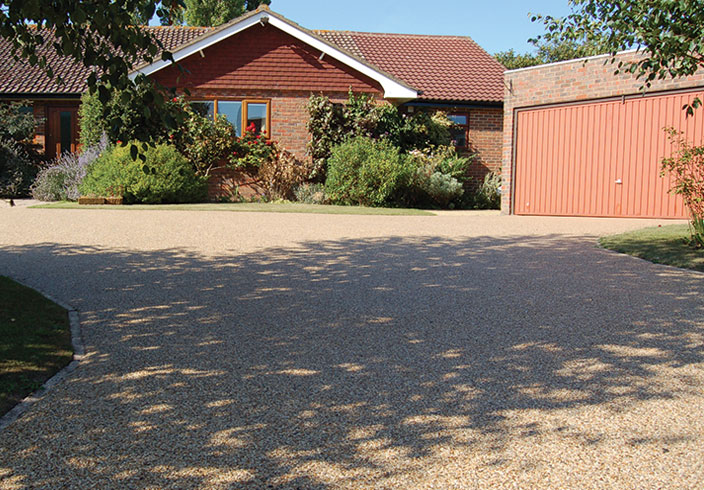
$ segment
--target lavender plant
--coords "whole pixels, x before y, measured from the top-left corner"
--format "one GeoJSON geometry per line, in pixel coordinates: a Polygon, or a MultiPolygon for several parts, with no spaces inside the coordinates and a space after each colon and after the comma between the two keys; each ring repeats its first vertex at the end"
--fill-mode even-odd
{"type": "Polygon", "coordinates": [[[46,167],[39,172],[31,190],[33,198],[45,201],[55,201],[64,200],[77,201],[80,195],[79,186],[87,174],[88,167],[92,164],[109,145],[107,137],[104,133],[97,144],[84,148],[80,154],[66,152],[59,156],[46,167]]]}

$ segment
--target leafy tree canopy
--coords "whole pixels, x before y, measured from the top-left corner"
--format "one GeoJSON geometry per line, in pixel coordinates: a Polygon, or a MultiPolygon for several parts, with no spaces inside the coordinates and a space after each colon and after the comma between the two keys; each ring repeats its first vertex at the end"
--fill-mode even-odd
{"type": "Polygon", "coordinates": [[[635,48],[647,55],[637,61],[618,65],[618,70],[627,70],[644,79],[646,87],[654,80],[691,75],[704,65],[704,0],[569,0],[572,13],[565,18],[537,15],[533,19],[544,21],[547,32],[541,39],[548,42],[598,41],[600,47],[606,52],[613,54],[622,50],[635,48]]]}
{"type": "Polygon", "coordinates": [[[193,26],[217,26],[225,23],[241,15],[246,11],[254,10],[263,4],[269,5],[272,0],[185,0],[185,8],[183,14],[184,19],[187,24],[193,26]]]}
{"type": "Polygon", "coordinates": [[[562,39],[541,37],[536,39],[530,39],[529,41],[536,49],[535,53],[527,53],[523,54],[517,53],[512,49],[503,52],[499,52],[494,55],[497,60],[509,69],[515,69],[555,62],[591,56],[608,52],[604,45],[603,40],[599,38],[585,39],[562,39]]]}

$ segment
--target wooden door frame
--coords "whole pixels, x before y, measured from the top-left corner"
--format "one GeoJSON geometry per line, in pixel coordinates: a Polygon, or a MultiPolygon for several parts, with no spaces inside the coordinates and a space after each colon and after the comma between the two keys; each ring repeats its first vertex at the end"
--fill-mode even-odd
{"type": "Polygon", "coordinates": [[[45,154],[48,159],[52,159],[58,156],[57,151],[57,147],[60,143],[61,136],[60,115],[61,112],[71,112],[73,116],[71,122],[70,151],[74,152],[78,150],[78,113],[79,105],[75,104],[60,104],[47,106],[46,141],[45,154]]]}

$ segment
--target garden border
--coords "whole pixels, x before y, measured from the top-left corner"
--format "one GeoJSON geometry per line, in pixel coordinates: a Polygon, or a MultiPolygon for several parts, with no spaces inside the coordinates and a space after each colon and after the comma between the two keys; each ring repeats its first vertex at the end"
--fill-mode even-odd
{"type": "Polygon", "coordinates": [[[35,290],[46,298],[60,306],[68,312],[71,341],[74,351],[72,359],[70,363],[51,377],[38,389],[31,393],[5,414],[0,417],[0,431],[4,430],[28,411],[31,406],[46,396],[51,389],[63,381],[72,373],[76,370],[80,363],[86,356],[85,346],[83,342],[78,310],[37,288],[11,277],[11,279],[26,287],[35,290]]]}

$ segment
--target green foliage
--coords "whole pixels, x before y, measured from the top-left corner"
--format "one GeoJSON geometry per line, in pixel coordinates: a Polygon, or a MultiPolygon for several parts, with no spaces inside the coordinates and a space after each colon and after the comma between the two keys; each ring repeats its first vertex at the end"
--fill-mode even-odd
{"type": "Polygon", "coordinates": [[[330,202],[337,204],[379,206],[391,204],[395,196],[411,177],[410,173],[412,169],[406,163],[407,159],[399,153],[399,149],[385,140],[376,140],[363,136],[357,136],[333,148],[329,161],[329,168],[324,190],[330,202]]]}
{"type": "Polygon", "coordinates": [[[179,96],[171,101],[179,107],[179,112],[183,115],[181,124],[169,134],[168,138],[177,148],[192,164],[197,175],[208,176],[213,169],[226,165],[235,150],[237,137],[234,127],[223,116],[212,119],[193,110],[188,101],[179,96]]]}
{"type": "Polygon", "coordinates": [[[48,165],[40,170],[31,188],[32,196],[36,199],[46,201],[62,201],[67,200],[76,201],[80,196],[79,187],[86,175],[89,167],[108,147],[107,137],[103,134],[97,144],[89,146],[84,146],[79,154],[68,152],[64,152],[48,165]]]}
{"type": "Polygon", "coordinates": [[[32,141],[37,122],[34,117],[32,112],[24,110],[30,104],[26,102],[0,102],[0,197],[19,197],[27,195],[31,184],[37,172],[37,165],[38,157],[35,146],[32,141]]]}
{"type": "Polygon", "coordinates": [[[557,43],[586,42],[597,43],[602,51],[613,54],[624,49],[637,48],[647,55],[639,60],[628,62],[618,61],[618,71],[628,71],[643,79],[646,86],[656,79],[664,79],[694,74],[704,63],[704,10],[702,0],[570,0],[571,14],[564,18],[557,18],[542,15],[534,16],[534,20],[541,20],[545,24],[547,32],[543,37],[544,41],[557,43]]]}
{"type": "Polygon", "coordinates": [[[25,110],[25,108],[31,109],[31,103],[26,101],[13,101],[9,102],[0,102],[0,140],[11,140],[23,144],[29,144],[33,138],[37,123],[31,110],[25,110]]]}
{"type": "Polygon", "coordinates": [[[475,209],[500,209],[501,201],[501,174],[497,172],[489,172],[485,177],[483,181],[473,194],[471,206],[475,209]]]}
{"type": "Polygon", "coordinates": [[[324,184],[318,183],[302,183],[295,189],[294,193],[296,201],[306,204],[322,204],[326,203],[325,188],[324,184]]]}
{"type": "Polygon", "coordinates": [[[509,50],[495,53],[494,56],[503,66],[510,70],[539,65],[546,63],[538,55],[527,53],[521,54],[510,48],[509,50]]]}
{"type": "Polygon", "coordinates": [[[424,112],[418,112],[411,115],[401,114],[397,108],[387,104],[377,104],[372,96],[364,95],[355,95],[350,92],[348,100],[345,104],[334,104],[328,97],[321,95],[312,95],[309,99],[307,107],[310,116],[307,126],[311,136],[309,148],[314,164],[311,178],[324,179],[327,161],[334,146],[343,143],[346,139],[357,136],[363,136],[375,139],[386,139],[399,148],[402,153],[415,149],[422,149],[429,146],[446,145],[450,143],[450,130],[453,124],[444,113],[429,114],[424,112]]]}
{"type": "Polygon", "coordinates": [[[246,11],[254,10],[263,4],[268,6],[272,0],[231,0],[227,1],[217,0],[184,0],[185,5],[184,18],[187,24],[191,26],[218,26],[227,22],[241,15],[246,11]]]}
{"type": "Polygon", "coordinates": [[[103,134],[107,134],[108,129],[104,115],[103,105],[100,101],[97,92],[92,94],[88,92],[81,97],[81,104],[79,108],[80,144],[85,147],[98,144],[103,134]]]}
{"type": "Polygon", "coordinates": [[[413,169],[412,178],[402,192],[402,201],[404,205],[426,207],[455,207],[464,193],[463,184],[468,180],[467,171],[472,158],[458,156],[453,146],[442,146],[435,148],[411,151],[407,156],[408,165],[413,169]]]}
{"type": "Polygon", "coordinates": [[[28,195],[30,186],[37,172],[37,167],[33,164],[31,159],[21,144],[13,140],[7,139],[0,139],[0,198],[22,197],[28,195]]]}
{"type": "MultiPolygon", "coordinates": [[[[95,0],[88,2],[81,0],[64,0],[59,7],[50,8],[37,1],[3,2],[4,7],[0,9],[0,35],[11,43],[12,55],[44,70],[49,78],[61,82],[61,77],[54,72],[54,66],[46,60],[53,52],[83,65],[92,71],[87,81],[91,93],[97,93],[103,104],[109,100],[112,91],[122,91],[132,97],[136,109],[142,112],[146,119],[155,118],[160,119],[160,127],[174,127],[176,123],[174,116],[156,87],[142,74],[131,80],[129,76],[134,66],[163,59],[172,60],[172,56],[151,34],[134,23],[135,16],[145,19],[155,16],[166,22],[182,5],[180,0],[165,3],[147,0],[136,2],[132,0],[95,0]]],[[[144,131],[129,126],[109,125],[109,136],[112,141],[121,140],[125,141],[134,136],[150,140],[144,131]]]]}
{"type": "Polygon", "coordinates": [[[195,202],[204,200],[207,192],[207,178],[196,175],[192,166],[172,145],[160,144],[146,149],[144,165],[132,158],[129,146],[117,146],[102,154],[89,168],[88,173],[80,186],[81,194],[92,196],[122,196],[126,203],[174,203],[195,202]]]}
{"type": "Polygon", "coordinates": [[[682,133],[671,128],[667,130],[676,151],[673,156],[662,160],[662,175],[670,174],[674,181],[670,193],[681,195],[690,213],[690,221],[691,243],[695,248],[704,248],[704,146],[693,146],[683,137],[682,133]]]}
{"type": "Polygon", "coordinates": [[[508,69],[516,69],[597,55],[609,52],[603,39],[598,37],[575,39],[563,39],[549,38],[542,36],[528,41],[536,48],[536,52],[523,54],[517,53],[512,49],[502,52],[498,52],[493,56],[508,69]]]}

